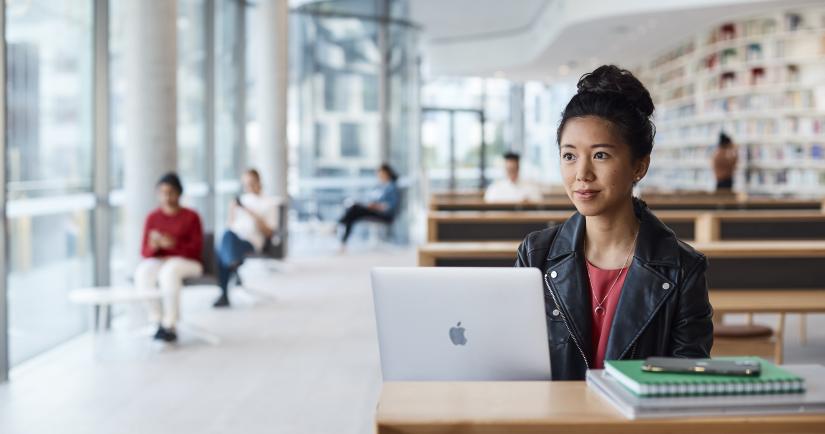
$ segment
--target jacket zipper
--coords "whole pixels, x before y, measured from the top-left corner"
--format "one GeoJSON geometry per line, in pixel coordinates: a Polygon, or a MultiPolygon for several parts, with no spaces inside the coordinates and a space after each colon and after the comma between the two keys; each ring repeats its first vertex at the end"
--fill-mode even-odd
{"type": "Polygon", "coordinates": [[[579,351],[586,365],[586,369],[589,369],[589,362],[582,348],[577,340],[575,335],[572,331],[560,306],[558,302],[552,287],[547,279],[547,275],[545,272],[544,279],[554,303],[562,318],[562,322],[563,322],[574,343],[579,351]]]}

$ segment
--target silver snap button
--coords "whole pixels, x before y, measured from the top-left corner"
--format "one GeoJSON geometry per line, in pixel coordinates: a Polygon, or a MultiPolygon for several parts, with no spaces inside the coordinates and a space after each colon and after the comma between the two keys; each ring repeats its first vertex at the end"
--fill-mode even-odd
{"type": "Polygon", "coordinates": [[[662,288],[665,290],[666,290],[670,289],[671,285],[668,283],[666,282],[662,284],[662,288]]]}
{"type": "Polygon", "coordinates": [[[557,276],[557,272],[552,270],[550,274],[551,278],[556,278],[557,276]]]}
{"type": "Polygon", "coordinates": [[[559,316],[560,312],[558,309],[555,309],[552,311],[552,315],[555,316],[559,316]]]}

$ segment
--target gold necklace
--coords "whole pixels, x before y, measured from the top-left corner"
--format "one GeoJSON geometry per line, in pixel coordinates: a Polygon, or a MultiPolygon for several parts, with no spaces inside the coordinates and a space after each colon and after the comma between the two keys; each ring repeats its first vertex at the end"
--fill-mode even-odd
{"type": "Polygon", "coordinates": [[[600,303],[595,296],[595,291],[592,290],[593,282],[587,262],[588,262],[586,254],[586,240],[583,248],[586,264],[585,264],[591,288],[591,291],[594,302],[597,302],[594,312],[598,315],[605,315],[605,310],[603,305],[613,290],[615,285],[621,276],[623,271],[627,269],[631,257],[634,251],[639,231],[638,228],[635,237],[634,235],[634,240],[628,255],[622,267],[614,280],[610,286],[606,294],[602,299],[600,303]]]}

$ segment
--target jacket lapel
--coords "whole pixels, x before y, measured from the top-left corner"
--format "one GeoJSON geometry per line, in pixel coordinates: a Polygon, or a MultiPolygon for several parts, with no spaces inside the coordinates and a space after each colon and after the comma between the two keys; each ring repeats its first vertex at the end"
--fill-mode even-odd
{"type": "Polygon", "coordinates": [[[576,247],[580,245],[584,231],[584,218],[577,213],[569,219],[564,224],[548,252],[545,273],[545,279],[553,294],[553,298],[562,313],[571,333],[590,364],[593,359],[590,290],[583,257],[576,247]]]}
{"type": "MultiPolygon", "coordinates": [[[[612,322],[605,355],[605,360],[614,360],[626,357],[633,344],[653,318],[665,300],[677,289],[675,283],[665,275],[657,271],[655,267],[667,269],[678,267],[678,241],[673,232],[648,210],[644,208],[636,211],[641,221],[636,249],[634,253],[634,259],[629,268],[612,322]]],[[[674,273],[666,272],[673,277],[674,273]]]]}
{"type": "Polygon", "coordinates": [[[638,260],[634,260],[629,269],[612,322],[605,355],[605,360],[614,360],[623,358],[629,351],[633,343],[644,330],[646,326],[654,316],[663,302],[668,298],[675,289],[675,285],[663,276],[638,260]]]}

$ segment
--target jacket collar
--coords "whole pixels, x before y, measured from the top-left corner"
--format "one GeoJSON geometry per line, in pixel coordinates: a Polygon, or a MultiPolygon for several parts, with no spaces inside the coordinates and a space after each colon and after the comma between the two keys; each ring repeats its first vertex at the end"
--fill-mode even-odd
{"type": "MultiPolygon", "coordinates": [[[[640,225],[637,243],[633,258],[649,264],[675,267],[679,265],[679,254],[678,241],[674,233],[650,211],[644,203],[634,198],[634,211],[640,221],[640,225]]],[[[581,252],[584,240],[585,218],[577,212],[564,222],[547,254],[547,260],[550,261],[558,257],[571,254],[577,251],[581,252]]]]}
{"type": "MultiPolygon", "coordinates": [[[[675,290],[675,283],[665,276],[674,274],[657,271],[661,267],[680,267],[678,241],[674,233],[648,210],[644,203],[634,199],[634,211],[640,220],[640,227],[633,260],[628,270],[615,315],[612,322],[605,359],[619,359],[625,356],[635,340],[652,318],[667,296],[675,290]]],[[[592,347],[592,299],[584,259],[583,249],[585,218],[577,212],[563,224],[548,251],[545,272],[550,289],[555,291],[553,297],[564,315],[570,330],[588,361],[588,365],[592,366],[594,351],[592,347]]]]}

